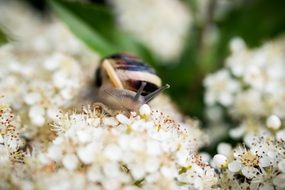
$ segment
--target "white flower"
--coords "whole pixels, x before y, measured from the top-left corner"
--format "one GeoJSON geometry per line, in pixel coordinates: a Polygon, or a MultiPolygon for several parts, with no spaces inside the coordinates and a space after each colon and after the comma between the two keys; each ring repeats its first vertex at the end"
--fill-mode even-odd
{"type": "Polygon", "coordinates": [[[237,161],[232,161],[232,162],[228,164],[229,171],[236,173],[236,172],[240,171],[241,167],[241,163],[237,161]]]}
{"type": "Polygon", "coordinates": [[[147,117],[151,114],[151,110],[150,107],[146,104],[145,104],[141,106],[139,110],[140,115],[145,116],[143,117],[147,117]]]}
{"type": "Polygon", "coordinates": [[[285,129],[281,130],[276,133],[276,137],[278,141],[279,140],[285,141],[285,129]]]}
{"type": "Polygon", "coordinates": [[[32,107],[31,108],[29,112],[29,116],[34,125],[38,126],[42,126],[45,122],[45,111],[43,107],[37,105],[32,107]]]}
{"type": "Polygon", "coordinates": [[[278,164],[278,168],[281,172],[285,173],[285,159],[281,160],[278,164]]]}
{"type": "Polygon", "coordinates": [[[165,59],[173,59],[177,57],[182,49],[183,45],[183,40],[188,31],[189,25],[191,21],[191,17],[189,13],[185,7],[182,3],[174,0],[156,0],[155,2],[148,0],[135,1],[129,0],[114,0],[110,1],[114,8],[120,27],[134,35],[150,48],[153,51],[161,57],[165,59]],[[176,9],[176,13],[172,12],[176,9]],[[150,3],[153,6],[149,6],[150,3]]]}
{"type": "Polygon", "coordinates": [[[48,153],[48,157],[55,161],[58,161],[62,158],[63,154],[61,147],[57,146],[58,145],[54,145],[50,147],[49,146],[48,153]]]}
{"type": "Polygon", "coordinates": [[[246,126],[242,125],[241,126],[231,129],[229,132],[230,137],[234,138],[232,139],[236,139],[240,138],[245,134],[246,130],[246,126]]]}
{"type": "Polygon", "coordinates": [[[271,115],[271,116],[267,118],[266,123],[267,127],[275,130],[280,128],[281,126],[281,121],[279,117],[275,115],[271,115]]]}
{"type": "Polygon", "coordinates": [[[244,75],[244,79],[243,79],[245,83],[249,85],[253,88],[256,88],[258,90],[262,90],[263,87],[264,89],[265,77],[261,70],[258,66],[254,65],[247,67],[245,74],[244,75]]]}
{"type": "Polygon", "coordinates": [[[233,38],[230,43],[230,48],[233,53],[237,53],[245,49],[246,47],[245,43],[244,42],[241,38],[237,37],[235,38],[233,38]]]}
{"type": "Polygon", "coordinates": [[[55,54],[55,55],[51,57],[46,60],[45,59],[44,66],[47,70],[54,70],[58,68],[60,64],[60,63],[64,58],[62,54],[55,54]]]}
{"type": "Polygon", "coordinates": [[[118,114],[116,117],[116,118],[120,123],[128,125],[129,123],[130,125],[130,121],[125,115],[121,114],[118,114]]]}
{"type": "Polygon", "coordinates": [[[216,154],[213,158],[213,165],[218,168],[222,168],[227,166],[228,162],[227,157],[221,154],[216,154]]]}
{"type": "Polygon", "coordinates": [[[32,92],[27,94],[26,95],[24,98],[25,103],[29,104],[27,105],[32,105],[41,101],[42,98],[40,94],[36,92],[32,92]]]}
{"type": "Polygon", "coordinates": [[[217,151],[218,153],[223,155],[227,157],[231,157],[230,156],[232,153],[232,148],[230,144],[226,143],[219,143],[218,148],[217,146],[217,151]]]}
{"type": "Polygon", "coordinates": [[[247,178],[251,179],[257,176],[258,172],[259,172],[258,169],[251,167],[246,166],[242,168],[241,171],[243,175],[247,178]]]}
{"type": "Polygon", "coordinates": [[[110,117],[104,117],[103,120],[104,125],[109,126],[115,126],[119,124],[118,120],[114,119],[116,118],[110,117]]]}
{"type": "Polygon", "coordinates": [[[266,110],[265,109],[262,99],[262,95],[259,92],[252,89],[247,90],[238,94],[237,94],[233,109],[237,114],[248,115],[264,115],[266,110]]]}
{"type": "MultiPolygon", "coordinates": [[[[178,177],[180,168],[189,166],[190,146],[194,153],[200,145],[198,144],[193,147],[193,143],[191,143],[191,137],[197,134],[195,126],[191,127],[187,124],[179,125],[168,116],[164,116],[163,113],[155,112],[150,109],[149,115],[147,120],[139,115],[133,114],[126,116],[121,113],[115,116],[106,116],[102,117],[95,109],[84,108],[84,113],[63,113],[59,116],[57,121],[53,124],[56,129],[60,131],[59,135],[49,147],[47,154],[49,161],[41,163],[45,166],[51,164],[57,164],[56,173],[61,169],[68,170],[75,173],[85,173],[87,182],[92,182],[92,184],[101,184],[105,188],[110,189],[132,185],[141,181],[143,188],[159,188],[167,183],[172,187],[175,183],[175,179],[178,177]],[[99,125],[97,120],[99,118],[99,125]]],[[[213,176],[204,172],[202,168],[197,167],[196,170],[210,182],[213,176]]],[[[204,187],[207,182],[201,179],[198,185],[204,187]]],[[[204,166],[200,157],[196,162],[204,166]]],[[[196,176],[196,180],[201,177],[196,176]]],[[[214,183],[210,183],[209,188],[214,183]]],[[[50,173],[51,176],[56,174],[50,173]]]]}
{"type": "Polygon", "coordinates": [[[82,147],[78,149],[77,154],[80,160],[85,164],[91,164],[95,158],[96,154],[96,145],[94,144],[90,144],[85,147],[82,147]]]}
{"type": "Polygon", "coordinates": [[[109,145],[105,148],[103,153],[105,157],[109,159],[110,160],[114,161],[118,161],[122,158],[123,154],[123,153],[119,147],[118,146],[114,144],[111,144],[109,145]]]}
{"type": "Polygon", "coordinates": [[[215,103],[219,103],[223,105],[224,106],[228,106],[232,104],[233,102],[235,93],[238,92],[240,87],[238,82],[230,77],[230,73],[226,70],[222,70],[214,74],[210,75],[205,79],[204,84],[208,90],[205,96],[205,100],[208,105],[212,105],[215,103]]]}
{"type": "Polygon", "coordinates": [[[79,161],[76,155],[72,154],[68,154],[64,156],[62,161],[64,166],[69,170],[75,170],[77,167],[79,163],[79,161]]]}
{"type": "Polygon", "coordinates": [[[56,121],[58,118],[60,114],[60,112],[58,108],[53,107],[49,107],[47,110],[47,115],[51,120],[56,121]]]}

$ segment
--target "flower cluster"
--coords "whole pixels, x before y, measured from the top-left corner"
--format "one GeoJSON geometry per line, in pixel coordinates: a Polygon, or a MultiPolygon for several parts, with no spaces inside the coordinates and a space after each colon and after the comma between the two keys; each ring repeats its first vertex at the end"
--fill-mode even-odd
{"type": "Polygon", "coordinates": [[[254,189],[285,189],[285,157],[284,140],[279,140],[273,137],[269,134],[264,134],[261,136],[256,136],[252,139],[250,144],[248,148],[242,146],[238,146],[233,149],[230,145],[225,143],[221,143],[218,147],[218,154],[214,156],[213,161],[213,166],[220,170],[219,178],[222,180],[220,182],[222,187],[228,189],[228,188],[237,189],[247,188],[254,189]],[[225,185],[223,182],[224,180],[228,181],[225,185]]]}
{"type": "MultiPolygon", "coordinates": [[[[223,115],[232,121],[226,124],[235,128],[223,128],[228,132],[230,137],[234,139],[238,139],[242,138],[242,145],[239,145],[234,148],[225,142],[218,145],[218,153],[212,158],[212,166],[219,170],[219,186],[224,189],[284,189],[285,185],[284,181],[285,177],[284,169],[285,157],[285,150],[284,146],[285,138],[285,131],[282,122],[284,118],[285,105],[283,100],[285,93],[283,86],[285,82],[285,76],[281,73],[285,66],[285,59],[284,55],[285,45],[285,38],[281,38],[268,42],[256,49],[251,50],[247,48],[244,42],[238,38],[232,40],[231,45],[232,54],[226,59],[226,67],[206,78],[205,82],[206,90],[205,101],[208,106],[208,113],[211,124],[223,126],[223,115]]],[[[212,130],[217,130],[212,127],[212,130]]]]}
{"type": "Polygon", "coordinates": [[[12,107],[21,118],[22,126],[22,136],[28,139],[32,139],[39,131],[41,127],[46,126],[48,122],[54,119],[58,113],[58,110],[70,107],[76,100],[91,73],[87,71],[92,69],[83,69],[89,67],[90,63],[94,63],[98,58],[95,54],[91,54],[78,40],[74,38],[66,28],[61,24],[54,21],[50,23],[46,22],[39,22],[39,18],[34,16],[32,11],[27,11],[23,6],[11,1],[0,8],[1,16],[0,25],[3,21],[7,29],[13,30],[12,34],[18,37],[19,39],[10,43],[0,47],[0,89],[3,102],[12,107]],[[15,25],[20,20],[27,25],[15,25]],[[21,14],[13,14],[25,12],[24,16],[21,14]],[[84,52],[84,57],[81,53],[84,52]],[[22,35],[26,36],[21,38],[22,35]]]}
{"type": "Polygon", "coordinates": [[[216,114],[211,111],[209,111],[211,119],[218,120],[223,113],[229,116],[234,120],[240,121],[240,127],[230,130],[230,136],[234,138],[239,138],[243,136],[255,133],[259,130],[267,130],[276,131],[282,127],[281,123],[285,117],[284,113],[285,107],[284,101],[285,93],[283,86],[285,82],[285,77],[282,72],[285,68],[285,58],[284,54],[285,46],[285,38],[280,38],[272,42],[268,42],[259,48],[251,50],[247,48],[244,42],[241,39],[237,38],[231,41],[231,48],[232,54],[226,59],[226,67],[215,73],[208,76],[205,81],[206,90],[205,101],[209,108],[216,111],[218,110],[213,107],[221,105],[225,111],[220,114],[216,114]]]}
{"type": "Polygon", "coordinates": [[[178,124],[169,117],[158,111],[151,110],[149,106],[143,105],[138,114],[132,112],[130,116],[120,114],[113,116],[106,116],[100,108],[88,107],[83,109],[83,112],[77,113],[67,113],[59,115],[58,120],[53,126],[58,136],[48,148],[47,152],[39,155],[39,159],[43,165],[42,168],[54,168],[54,170],[46,172],[45,178],[41,177],[38,182],[42,187],[49,186],[49,188],[58,187],[58,178],[79,178],[76,180],[67,180],[62,184],[61,189],[76,189],[77,187],[111,189],[136,189],[140,187],[147,189],[172,189],[179,188],[179,184],[182,186],[196,187],[201,189],[206,186],[211,187],[216,181],[213,169],[203,163],[196,154],[197,149],[202,145],[198,139],[202,138],[203,134],[195,125],[183,124],[178,124]]]}
{"type": "Polygon", "coordinates": [[[25,154],[23,150],[25,147],[25,143],[24,139],[20,135],[20,126],[21,124],[19,120],[12,112],[11,108],[1,102],[0,107],[0,168],[1,166],[0,174],[1,178],[0,179],[0,189],[8,189],[13,187],[13,185],[18,184],[17,178],[20,174],[18,173],[21,171],[21,167],[23,167],[23,163],[25,159],[25,154]]]}
{"type": "Polygon", "coordinates": [[[0,48],[0,58],[1,56],[0,67],[1,76],[0,87],[3,101],[11,106],[21,114],[23,118],[27,118],[23,122],[28,125],[36,126],[40,127],[46,124],[48,120],[53,119],[56,115],[59,109],[67,106],[73,101],[71,101],[77,94],[82,82],[82,71],[77,62],[72,58],[63,54],[55,54],[43,60],[30,60],[33,58],[29,58],[26,62],[20,60],[22,59],[15,56],[14,52],[7,47],[0,48]]]}

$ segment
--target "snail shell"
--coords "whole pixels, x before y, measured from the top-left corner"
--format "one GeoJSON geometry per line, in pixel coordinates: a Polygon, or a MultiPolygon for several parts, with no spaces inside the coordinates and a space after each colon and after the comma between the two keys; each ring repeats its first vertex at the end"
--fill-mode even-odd
{"type": "Polygon", "coordinates": [[[113,109],[122,110],[137,111],[142,104],[147,103],[164,90],[170,86],[168,85],[161,86],[161,79],[157,75],[154,69],[145,63],[140,59],[134,56],[127,54],[115,54],[110,56],[103,59],[100,64],[96,71],[95,78],[95,85],[97,89],[97,101],[101,102],[113,109]]]}

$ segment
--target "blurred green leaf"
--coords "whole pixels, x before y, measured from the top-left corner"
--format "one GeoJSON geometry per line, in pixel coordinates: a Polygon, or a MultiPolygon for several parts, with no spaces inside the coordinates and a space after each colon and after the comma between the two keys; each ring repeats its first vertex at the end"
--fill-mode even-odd
{"type": "Polygon", "coordinates": [[[97,52],[102,56],[106,56],[114,53],[123,52],[128,52],[133,53],[139,56],[152,63],[156,62],[155,61],[152,54],[140,43],[136,39],[129,35],[124,33],[118,29],[115,22],[114,17],[110,9],[94,4],[83,4],[79,2],[69,2],[62,0],[51,0],[51,6],[58,15],[67,25],[75,35],[79,38],[92,49],[97,52]]]}
{"type": "Polygon", "coordinates": [[[199,0],[183,0],[183,1],[188,8],[191,12],[193,17],[197,16],[198,7],[198,3],[197,1],[199,0]]]}
{"type": "MultiPolygon", "coordinates": [[[[115,46],[106,39],[111,32],[112,28],[110,28],[113,23],[112,17],[109,12],[103,9],[103,8],[92,5],[85,6],[85,5],[79,3],[75,3],[67,2],[59,0],[52,0],[51,3],[52,7],[61,19],[68,25],[72,32],[76,35],[91,48],[98,52],[100,54],[104,56],[108,54],[112,53],[116,51],[115,46]],[[94,27],[91,27],[93,23],[94,27]],[[109,26],[109,32],[107,29],[109,26]]],[[[108,37],[113,39],[113,36],[108,37]]]]}
{"type": "Polygon", "coordinates": [[[0,28],[0,45],[4,44],[8,42],[8,38],[4,31],[0,28]]]}
{"type": "Polygon", "coordinates": [[[223,19],[216,22],[220,31],[220,42],[218,47],[215,52],[219,58],[214,64],[221,65],[220,63],[227,54],[228,52],[228,44],[231,39],[236,36],[239,36],[243,38],[249,46],[253,47],[259,45],[266,40],[268,40],[280,34],[285,32],[285,13],[284,9],[285,5],[285,1],[281,0],[267,1],[269,0],[243,0],[240,6],[236,6],[230,11],[228,13],[223,19]]]}
{"type": "Polygon", "coordinates": [[[192,26],[188,33],[188,37],[186,38],[183,51],[179,59],[176,64],[172,64],[164,69],[160,76],[172,86],[168,91],[172,98],[177,104],[183,112],[191,115],[192,116],[201,117],[203,112],[203,107],[202,92],[202,77],[201,73],[199,69],[198,58],[197,60],[199,54],[198,51],[200,43],[201,33],[201,28],[194,26],[192,26]]]}

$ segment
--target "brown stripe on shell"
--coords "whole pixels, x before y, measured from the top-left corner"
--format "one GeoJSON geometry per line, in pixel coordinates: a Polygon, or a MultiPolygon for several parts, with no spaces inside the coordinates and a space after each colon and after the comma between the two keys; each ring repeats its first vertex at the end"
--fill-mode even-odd
{"type": "Polygon", "coordinates": [[[112,65],[115,69],[126,70],[139,71],[143,71],[155,74],[155,70],[147,64],[146,65],[143,61],[136,57],[124,54],[117,54],[113,56],[111,56],[107,59],[112,60],[112,65]]]}

